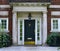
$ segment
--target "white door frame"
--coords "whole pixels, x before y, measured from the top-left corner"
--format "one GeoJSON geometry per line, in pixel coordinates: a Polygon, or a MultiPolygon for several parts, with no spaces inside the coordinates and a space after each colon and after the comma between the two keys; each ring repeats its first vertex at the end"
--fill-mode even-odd
{"type": "MultiPolygon", "coordinates": [[[[13,26],[12,31],[13,29],[12,36],[13,44],[16,45],[17,45],[18,41],[17,43],[18,37],[17,39],[18,34],[17,36],[18,33],[17,26],[17,12],[42,12],[43,16],[42,14],[42,20],[43,18],[42,22],[43,20],[42,27],[42,34],[41,32],[42,36],[42,39],[43,37],[42,42],[44,44],[45,44],[47,39],[47,6],[38,6],[38,8],[35,3],[32,3],[36,6],[33,7],[29,6],[30,7],[26,6],[28,7],[22,6],[24,7],[20,6],[14,6],[13,4],[13,24],[12,28],[13,26]]],[[[28,4],[29,4],[29,3],[28,2],[28,4]]],[[[24,16],[24,18],[25,18],[25,17],[24,16]]]]}
{"type": "MultiPolygon", "coordinates": [[[[19,17],[21,18],[18,18],[18,45],[24,45],[24,24],[24,20],[28,20],[29,19],[25,17],[23,18],[19,17]],[[23,35],[22,41],[20,41],[20,20],[22,20],[23,22],[23,29],[22,27],[23,31],[23,33],[22,31],[23,35]]],[[[38,45],[37,38],[37,19],[39,19],[39,18],[31,18],[31,20],[35,20],[35,45],[38,45]]],[[[41,30],[41,18],[40,18],[40,42],[38,43],[43,44],[41,42],[42,40],[41,33],[42,35],[41,30]]]]}

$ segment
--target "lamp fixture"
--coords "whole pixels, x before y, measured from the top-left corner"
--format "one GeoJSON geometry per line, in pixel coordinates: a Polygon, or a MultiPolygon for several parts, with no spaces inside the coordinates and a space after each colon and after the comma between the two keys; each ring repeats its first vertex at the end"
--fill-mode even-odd
{"type": "Polygon", "coordinates": [[[28,17],[31,21],[31,17],[32,17],[30,12],[28,15],[28,17]]]}

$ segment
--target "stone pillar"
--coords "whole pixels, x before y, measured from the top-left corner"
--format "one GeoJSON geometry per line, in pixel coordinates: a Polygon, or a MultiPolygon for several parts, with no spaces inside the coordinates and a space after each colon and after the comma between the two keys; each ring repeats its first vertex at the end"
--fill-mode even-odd
{"type": "Polygon", "coordinates": [[[47,12],[43,12],[43,44],[45,44],[47,39],[47,12]]]}
{"type": "Polygon", "coordinates": [[[17,45],[17,13],[15,12],[13,12],[13,33],[12,33],[13,45],[17,45]]]}

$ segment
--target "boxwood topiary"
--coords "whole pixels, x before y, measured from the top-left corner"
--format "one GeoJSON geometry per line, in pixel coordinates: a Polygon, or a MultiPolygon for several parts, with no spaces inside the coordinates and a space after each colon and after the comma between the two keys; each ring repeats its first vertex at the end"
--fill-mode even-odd
{"type": "Polygon", "coordinates": [[[50,46],[60,46],[60,34],[56,32],[54,32],[50,34],[47,39],[47,44],[50,46]]]}
{"type": "Polygon", "coordinates": [[[12,40],[10,35],[6,33],[0,33],[0,47],[6,47],[11,45],[11,40],[12,40]]]}

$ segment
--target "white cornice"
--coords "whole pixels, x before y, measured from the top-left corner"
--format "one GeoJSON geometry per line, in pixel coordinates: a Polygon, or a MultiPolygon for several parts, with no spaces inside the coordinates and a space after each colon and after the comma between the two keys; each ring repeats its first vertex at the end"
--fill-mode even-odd
{"type": "Polygon", "coordinates": [[[21,7],[15,6],[17,7],[13,7],[13,11],[17,11],[24,12],[45,12],[43,11],[47,12],[47,7],[21,7]]]}
{"type": "Polygon", "coordinates": [[[52,11],[51,14],[52,15],[56,16],[60,15],[60,11],[52,11]]]}
{"type": "Polygon", "coordinates": [[[0,8],[10,8],[10,5],[0,5],[0,8]]]}
{"type": "Polygon", "coordinates": [[[10,3],[11,5],[16,6],[26,6],[24,7],[29,6],[34,6],[32,7],[37,6],[46,6],[51,3],[10,3]]]}
{"type": "Polygon", "coordinates": [[[60,8],[60,5],[50,5],[49,8],[60,8]]]}
{"type": "Polygon", "coordinates": [[[8,11],[0,11],[0,15],[4,16],[8,16],[8,11]]]}

